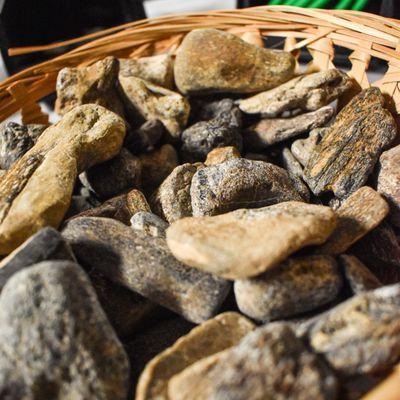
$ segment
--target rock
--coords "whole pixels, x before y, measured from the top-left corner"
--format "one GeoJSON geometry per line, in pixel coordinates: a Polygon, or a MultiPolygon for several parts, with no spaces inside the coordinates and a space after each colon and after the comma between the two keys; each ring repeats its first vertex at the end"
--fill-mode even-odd
{"type": "Polygon", "coordinates": [[[123,114],[123,107],[117,93],[116,86],[119,68],[118,60],[113,57],[107,57],[86,67],[82,67],[72,68],[68,67],[61,69],[58,75],[56,84],[57,98],[55,105],[55,109],[58,114],[63,115],[74,108],[86,104],[97,104],[106,108],[122,116],[123,114]]]}
{"type": "Polygon", "coordinates": [[[35,146],[14,164],[0,182],[0,254],[8,254],[44,226],[58,227],[69,207],[76,178],[78,174],[96,164],[101,163],[115,156],[120,150],[125,133],[125,125],[123,120],[115,114],[100,106],[90,104],[77,107],[69,112],[56,124],[46,129],[39,138],[35,146]]]}
{"type": "Polygon", "coordinates": [[[130,189],[140,187],[141,183],[141,171],[142,167],[140,159],[138,157],[134,156],[127,150],[122,148],[119,154],[112,159],[101,164],[94,166],[82,173],[79,177],[82,184],[94,193],[100,198],[107,199],[130,189]]]}
{"type": "Polygon", "coordinates": [[[138,212],[132,216],[130,222],[133,229],[145,232],[147,234],[156,237],[161,237],[165,238],[165,232],[169,225],[169,224],[160,218],[156,215],[150,212],[138,212]]]}
{"type": "Polygon", "coordinates": [[[73,195],[71,199],[71,202],[68,210],[65,215],[65,219],[68,219],[75,216],[79,214],[87,211],[95,207],[98,202],[94,197],[88,197],[80,195],[73,195]],[[90,200],[94,199],[94,201],[93,202],[90,200]]]}
{"type": "Polygon", "coordinates": [[[167,53],[158,55],[136,59],[119,59],[120,66],[119,75],[127,77],[134,76],[145,80],[155,84],[169,89],[173,88],[174,81],[173,72],[173,60],[171,55],[167,53]]]}
{"type": "Polygon", "coordinates": [[[190,113],[190,106],[186,98],[179,94],[170,90],[133,76],[127,77],[120,75],[119,79],[121,96],[127,109],[128,113],[134,115],[138,113],[146,120],[152,120],[156,119],[161,121],[172,137],[177,138],[185,127],[190,113]]]}
{"type": "Polygon", "coordinates": [[[41,262],[14,275],[5,286],[0,297],[0,372],[0,392],[10,399],[53,399],[58,398],[95,399],[126,399],[129,375],[129,363],[125,352],[99,305],[96,295],[87,277],[77,265],[70,262],[41,262]]]}
{"type": "Polygon", "coordinates": [[[43,261],[52,260],[63,260],[76,261],[71,249],[69,245],[64,240],[58,231],[49,227],[47,227],[42,229],[28,239],[0,262],[0,292],[9,279],[9,278],[17,272],[25,268],[43,261]]]}
{"type": "Polygon", "coordinates": [[[301,165],[306,166],[310,157],[316,146],[320,141],[324,134],[329,128],[314,128],[310,133],[308,137],[304,139],[298,139],[293,142],[291,146],[291,152],[299,162],[301,165]]]}
{"type": "Polygon", "coordinates": [[[326,254],[337,255],[343,253],[354,243],[370,231],[380,224],[389,212],[389,206],[379,193],[366,185],[355,192],[343,202],[343,203],[337,210],[338,220],[337,227],[325,244],[320,247],[317,251],[322,254],[326,254]]]}
{"type": "Polygon", "coordinates": [[[216,215],[224,213],[240,208],[255,208],[291,200],[298,201],[304,200],[294,187],[288,174],[284,169],[262,161],[254,161],[240,158],[229,160],[224,163],[198,170],[193,177],[190,191],[193,211],[193,216],[216,215]]]}
{"type": "Polygon", "coordinates": [[[391,222],[397,227],[400,227],[400,153],[400,145],[384,152],[383,152],[379,160],[379,169],[377,181],[377,191],[383,195],[386,198],[390,205],[391,210],[390,217],[391,222]]]}
{"type": "Polygon", "coordinates": [[[340,256],[340,261],[342,265],[343,269],[344,275],[353,293],[356,294],[376,289],[382,286],[382,285],[378,278],[356,257],[351,255],[346,255],[344,254],[340,256]]]}
{"type": "Polygon", "coordinates": [[[0,169],[8,170],[14,162],[23,156],[26,152],[32,148],[41,134],[47,127],[46,125],[34,124],[23,125],[13,122],[6,122],[0,125],[0,169]]]}
{"type": "Polygon", "coordinates": [[[289,259],[277,267],[257,277],[248,279],[235,281],[234,287],[236,300],[240,311],[250,317],[260,321],[268,321],[288,318],[317,308],[328,303],[336,298],[342,286],[342,281],[334,258],[327,256],[305,256],[307,257],[293,258],[289,259]]]}
{"type": "Polygon", "coordinates": [[[359,294],[342,303],[320,318],[312,328],[309,334],[309,340],[312,349],[326,358],[330,365],[341,375],[368,374],[386,371],[400,359],[400,285],[392,285],[359,294]]]}
{"type": "Polygon", "coordinates": [[[363,91],[352,99],[339,113],[336,118],[312,153],[304,171],[304,179],[314,193],[318,195],[326,191],[332,191],[338,198],[345,198],[359,188],[364,185],[381,153],[393,140],[397,134],[396,123],[389,111],[384,108],[384,98],[378,88],[373,87],[363,91]]]}
{"type": "Polygon", "coordinates": [[[219,276],[234,280],[256,276],[269,269],[277,266],[291,254],[303,247],[324,242],[334,230],[336,223],[335,213],[327,207],[314,205],[298,202],[287,202],[267,207],[251,210],[242,209],[218,216],[208,217],[198,217],[186,218],[175,222],[167,229],[167,243],[174,256],[184,263],[219,276]]]}
{"type": "Polygon", "coordinates": [[[310,130],[324,125],[332,118],[334,111],[332,107],[326,106],[315,111],[287,118],[281,118],[263,119],[248,128],[244,134],[245,143],[252,148],[256,150],[260,150],[292,138],[310,130]]]}
{"type": "Polygon", "coordinates": [[[177,167],[179,162],[177,153],[174,147],[168,143],[159,148],[148,153],[140,154],[139,158],[142,164],[142,186],[146,192],[150,192],[158,187],[171,172],[177,167]]]}
{"type": "Polygon", "coordinates": [[[273,323],[260,328],[248,334],[237,346],[200,361],[176,375],[170,381],[168,393],[171,400],[191,400],[214,399],[245,400],[267,399],[282,400],[318,399],[335,400],[337,393],[337,384],[335,376],[317,356],[310,352],[300,339],[298,339],[288,325],[273,323]]]}
{"type": "Polygon", "coordinates": [[[108,278],[175,312],[196,323],[202,322],[215,314],[225,298],[229,290],[229,283],[223,280],[189,267],[176,260],[170,252],[164,239],[151,236],[126,226],[119,222],[111,219],[90,217],[75,219],[68,222],[62,233],[65,238],[69,241],[80,264],[97,270],[108,278]]]}
{"type": "Polygon", "coordinates": [[[237,313],[232,312],[228,312],[219,315],[212,319],[207,321],[190,331],[187,335],[183,336],[172,346],[168,348],[151,360],[146,366],[139,380],[136,392],[136,400],[168,400],[167,388],[169,380],[174,375],[180,372],[197,361],[238,344],[241,339],[255,328],[254,324],[244,317],[237,313]]]}
{"type": "Polygon", "coordinates": [[[202,164],[198,165],[185,163],[176,167],[171,173],[162,183],[153,197],[153,207],[159,215],[171,223],[184,217],[192,216],[192,210],[190,190],[192,179],[197,170],[201,168],[202,164]]]}
{"type": "Polygon", "coordinates": [[[329,104],[351,88],[353,84],[350,78],[344,73],[335,69],[299,76],[275,88],[240,101],[239,106],[242,111],[249,114],[255,114],[260,113],[265,117],[271,118],[276,117],[286,111],[290,111],[298,109],[305,111],[315,111],[329,104]]]}
{"type": "Polygon", "coordinates": [[[220,100],[206,101],[195,97],[194,101],[197,101],[192,108],[193,113],[197,122],[200,121],[208,121],[225,115],[229,117],[234,119],[233,123],[241,124],[242,115],[238,107],[233,99],[229,98],[224,98],[220,100]]]}
{"type": "Polygon", "coordinates": [[[286,52],[261,48],[257,46],[249,44],[232,34],[214,29],[195,29],[187,34],[181,44],[177,53],[174,68],[175,83],[182,94],[191,94],[224,92],[253,93],[272,88],[290,79],[294,75],[295,60],[291,54],[286,52]]]}
{"type": "Polygon", "coordinates": [[[165,131],[165,128],[161,121],[157,120],[149,120],[142,124],[139,128],[132,130],[133,129],[128,130],[124,143],[124,147],[128,149],[132,154],[137,154],[145,151],[149,151],[154,150],[154,148],[159,142],[163,136],[165,131]]]}
{"type": "Polygon", "coordinates": [[[225,147],[215,148],[208,153],[206,158],[205,163],[206,166],[210,166],[220,164],[232,159],[240,158],[241,157],[240,153],[237,149],[236,147],[231,146],[227,146],[225,147]]]}

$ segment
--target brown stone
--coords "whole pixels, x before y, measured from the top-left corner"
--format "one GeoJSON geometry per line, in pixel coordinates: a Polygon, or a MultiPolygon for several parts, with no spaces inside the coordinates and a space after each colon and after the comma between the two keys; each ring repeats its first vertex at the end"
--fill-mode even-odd
{"type": "Polygon", "coordinates": [[[319,142],[323,136],[324,132],[326,132],[328,128],[317,128],[312,130],[307,138],[303,139],[298,139],[293,142],[291,146],[291,152],[299,162],[303,166],[307,165],[309,159],[316,146],[319,142]]]}
{"type": "Polygon", "coordinates": [[[56,124],[46,129],[39,138],[35,146],[14,164],[0,182],[0,254],[7,254],[22,243],[30,236],[45,226],[58,227],[69,207],[77,174],[96,164],[101,163],[115,156],[120,150],[125,133],[125,125],[123,120],[115,114],[100,106],[90,104],[78,107],[69,112],[56,124]]]}
{"type": "Polygon", "coordinates": [[[174,67],[175,82],[181,93],[188,94],[227,92],[251,93],[269,89],[286,81],[292,77],[294,72],[295,61],[292,55],[286,52],[266,49],[246,43],[235,35],[214,29],[196,29],[188,33],[182,42],[177,54],[174,67]]]}
{"type": "Polygon", "coordinates": [[[187,264],[202,270],[230,279],[238,279],[256,276],[269,269],[277,266],[291,254],[305,246],[324,243],[336,226],[336,218],[331,208],[298,202],[286,202],[267,207],[252,210],[242,209],[218,216],[185,218],[174,223],[167,229],[167,243],[175,257],[187,264]]]}
{"type": "Polygon", "coordinates": [[[384,98],[379,89],[374,87],[363,91],[352,99],[340,112],[333,123],[328,129],[321,140],[312,153],[304,171],[304,177],[311,190],[317,195],[330,190],[339,198],[345,198],[359,188],[364,185],[382,151],[393,141],[397,134],[396,123],[389,111],[384,108],[384,98]]]}
{"type": "Polygon", "coordinates": [[[136,395],[136,400],[168,400],[167,388],[169,380],[174,375],[182,371],[199,360],[238,344],[241,339],[248,333],[255,329],[255,325],[246,318],[237,313],[232,312],[228,312],[219,315],[212,319],[207,321],[190,331],[187,335],[183,336],[172,346],[168,348],[150,361],[142,373],[137,386],[136,395]]]}
{"type": "Polygon", "coordinates": [[[335,255],[343,253],[354,243],[373,229],[380,224],[389,212],[389,206],[380,194],[370,187],[366,186],[359,189],[343,202],[343,203],[337,210],[338,220],[337,227],[325,244],[320,247],[317,251],[322,254],[330,254],[335,255]]]}
{"type": "Polygon", "coordinates": [[[216,148],[209,152],[205,161],[205,165],[208,166],[217,165],[215,164],[220,164],[231,159],[237,158],[241,157],[240,153],[237,149],[236,147],[230,146],[225,146],[227,147],[216,148]]]}
{"type": "Polygon", "coordinates": [[[330,103],[352,87],[352,82],[347,75],[334,68],[329,70],[315,73],[308,75],[301,75],[275,88],[240,101],[239,106],[243,112],[251,114],[261,113],[264,117],[276,117],[284,112],[299,109],[306,111],[314,111],[330,103]]]}

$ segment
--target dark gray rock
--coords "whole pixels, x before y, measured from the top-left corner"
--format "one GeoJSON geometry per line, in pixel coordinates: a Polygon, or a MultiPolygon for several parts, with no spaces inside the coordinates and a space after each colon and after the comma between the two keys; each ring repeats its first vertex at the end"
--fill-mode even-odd
{"type": "Polygon", "coordinates": [[[166,229],[168,228],[169,224],[160,218],[156,215],[150,212],[139,212],[134,214],[130,220],[131,226],[134,230],[138,230],[155,237],[161,237],[165,238],[166,234],[166,229]]]}
{"type": "Polygon", "coordinates": [[[135,129],[131,129],[127,130],[127,132],[124,143],[124,147],[128,149],[132,154],[136,154],[140,153],[144,151],[149,151],[153,149],[155,145],[159,142],[166,131],[164,126],[161,121],[157,120],[149,120],[142,124],[139,128],[135,129]]]}
{"type": "Polygon", "coordinates": [[[129,372],[129,364],[126,353],[108,322],[98,302],[97,298],[88,278],[78,265],[70,262],[52,262],[37,264],[16,274],[9,280],[0,297],[0,396],[5,399],[84,399],[125,400],[127,395],[129,372]]]}

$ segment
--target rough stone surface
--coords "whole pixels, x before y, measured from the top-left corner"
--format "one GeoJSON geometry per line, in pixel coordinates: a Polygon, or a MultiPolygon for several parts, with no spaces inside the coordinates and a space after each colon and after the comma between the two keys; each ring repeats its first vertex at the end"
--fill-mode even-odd
{"type": "Polygon", "coordinates": [[[190,191],[193,211],[193,216],[214,215],[225,213],[240,208],[256,208],[281,202],[294,200],[303,201],[302,197],[293,186],[291,179],[285,170],[272,164],[240,158],[229,160],[224,163],[198,170],[193,177],[190,191]]]}
{"type": "Polygon", "coordinates": [[[241,339],[248,333],[255,329],[255,325],[246,318],[237,313],[232,312],[228,312],[219,315],[195,328],[186,335],[181,337],[174,345],[163,351],[147,364],[139,380],[136,393],[136,400],[168,400],[167,388],[170,378],[194,363],[199,360],[238,344],[241,339]]]}
{"type": "Polygon", "coordinates": [[[376,289],[382,286],[382,285],[378,278],[356,257],[351,255],[346,255],[344,254],[340,256],[340,261],[343,268],[344,275],[353,293],[356,294],[367,291],[376,289]]]}
{"type": "Polygon", "coordinates": [[[125,136],[124,147],[126,148],[133,154],[137,154],[142,152],[154,150],[154,148],[159,142],[163,136],[165,132],[165,128],[161,121],[157,120],[149,120],[142,124],[139,128],[135,129],[128,129],[126,137],[125,136]]]}
{"type": "Polygon", "coordinates": [[[306,166],[310,157],[316,146],[320,141],[324,134],[329,128],[314,128],[310,133],[308,137],[304,139],[298,139],[293,142],[291,146],[291,152],[299,162],[301,165],[306,166]]]}
{"type": "Polygon", "coordinates": [[[173,69],[173,59],[169,53],[135,59],[119,59],[120,66],[119,75],[127,77],[132,76],[138,77],[155,84],[167,88],[172,89],[174,84],[173,69]]]}
{"type": "Polygon", "coordinates": [[[142,167],[141,162],[138,157],[134,156],[127,150],[122,148],[119,154],[112,159],[101,164],[94,166],[82,173],[79,177],[82,184],[96,194],[99,198],[106,199],[119,194],[129,189],[141,187],[141,171],[142,167]]]}
{"type": "Polygon", "coordinates": [[[314,111],[328,104],[350,89],[353,84],[349,77],[345,74],[335,69],[319,72],[307,75],[301,75],[275,88],[240,101],[239,106],[243,112],[251,114],[260,113],[264,116],[269,118],[278,116],[284,112],[299,109],[306,111],[314,111]]]}
{"type": "Polygon", "coordinates": [[[208,153],[206,158],[205,163],[206,166],[210,166],[220,164],[232,159],[240,158],[241,157],[240,153],[236,147],[231,146],[227,146],[225,147],[215,148],[208,153]]]}
{"type": "Polygon", "coordinates": [[[384,108],[384,98],[379,89],[375,87],[365,90],[351,100],[339,113],[334,122],[328,129],[321,140],[312,153],[304,171],[304,179],[316,196],[326,191],[332,191],[338,198],[344,198],[364,185],[382,151],[393,141],[397,134],[396,122],[388,110],[384,108]]]}
{"type": "Polygon", "coordinates": [[[238,107],[233,99],[229,98],[224,98],[220,100],[212,100],[210,101],[204,100],[200,97],[196,98],[196,96],[192,101],[192,106],[191,110],[196,122],[201,121],[208,121],[215,118],[219,117],[225,114],[229,115],[230,114],[240,122],[241,118],[241,113],[238,107]]]}
{"type": "Polygon", "coordinates": [[[79,266],[70,262],[41,262],[14,275],[5,286],[0,297],[0,355],[0,391],[5,399],[116,399],[125,400],[127,395],[129,372],[129,364],[126,353],[108,322],[100,306],[89,280],[79,266]]]}
{"type": "Polygon", "coordinates": [[[230,279],[238,279],[256,276],[265,271],[278,265],[294,252],[306,246],[325,242],[336,226],[336,218],[333,211],[327,207],[314,205],[298,202],[287,202],[267,207],[251,210],[244,209],[213,217],[198,217],[186,218],[175,222],[167,229],[167,242],[172,252],[178,259],[187,264],[205,271],[230,279]]]}
{"type": "Polygon", "coordinates": [[[246,144],[255,150],[261,150],[277,143],[285,141],[310,130],[324,125],[331,119],[334,113],[334,109],[330,106],[326,106],[315,111],[287,118],[271,118],[263,119],[248,128],[244,134],[244,139],[246,144]]]}
{"type": "Polygon", "coordinates": [[[14,164],[0,182],[0,254],[8,254],[44,226],[58,227],[69,207],[77,175],[95,164],[101,163],[115,156],[120,150],[125,133],[125,125],[123,120],[115,114],[100,106],[90,104],[77,107],[68,113],[56,124],[46,129],[40,136],[34,147],[30,150],[14,164]]]}
{"type": "Polygon", "coordinates": [[[41,134],[47,127],[46,125],[33,124],[23,125],[13,122],[6,122],[0,125],[0,169],[8,170],[13,163],[23,156],[26,152],[32,148],[41,134]]]}
{"type": "Polygon", "coordinates": [[[236,300],[240,311],[250,317],[260,321],[268,321],[282,319],[295,316],[302,313],[313,310],[335,299],[342,286],[342,281],[334,258],[327,256],[307,256],[289,259],[277,267],[254,278],[235,281],[234,287],[236,300]]]}
{"type": "Polygon", "coordinates": [[[154,237],[133,229],[111,219],[90,217],[75,219],[68,222],[62,234],[69,241],[80,264],[84,266],[96,269],[110,279],[182,315],[193,322],[199,323],[215,315],[226,296],[230,287],[228,282],[184,265],[174,258],[163,238],[154,237]]]}
{"type": "Polygon", "coordinates": [[[74,108],[84,104],[98,104],[122,116],[123,114],[123,107],[117,93],[116,86],[119,68],[118,60],[113,57],[108,57],[87,67],[69,68],[70,67],[62,68],[58,75],[56,87],[57,97],[55,109],[58,114],[63,115],[74,108]]]}
{"type": "Polygon", "coordinates": [[[157,237],[161,237],[165,238],[166,232],[167,227],[168,229],[169,224],[160,218],[156,215],[150,212],[138,212],[132,216],[130,222],[133,229],[142,231],[152,236],[157,237]]]}
{"type": "Polygon", "coordinates": [[[174,146],[167,144],[155,150],[148,153],[140,154],[139,158],[142,164],[142,186],[145,191],[150,192],[158,187],[164,180],[178,165],[178,156],[174,146]]]}
{"type": "Polygon", "coordinates": [[[288,325],[275,323],[264,326],[250,333],[241,341],[239,345],[198,362],[171,379],[169,386],[169,395],[171,400],[200,400],[204,399],[255,400],[261,399],[270,400],[301,400],[316,399],[335,400],[337,393],[337,385],[335,376],[320,359],[308,350],[301,340],[297,338],[288,325]]]}
{"type": "Polygon", "coordinates": [[[186,98],[179,94],[170,90],[133,76],[128,77],[120,75],[119,79],[121,95],[129,113],[134,114],[138,113],[147,120],[152,120],[157,119],[161,121],[172,137],[178,137],[186,125],[190,111],[190,106],[186,98]]]}
{"type": "Polygon", "coordinates": [[[336,211],[338,217],[338,221],[336,229],[326,243],[317,250],[319,253],[336,255],[343,253],[354,243],[370,231],[380,224],[389,212],[389,206],[379,193],[367,186],[359,189],[343,202],[343,203],[336,211]]]}
{"type": "Polygon", "coordinates": [[[399,361],[400,353],[400,285],[391,285],[357,295],[336,307],[320,318],[312,328],[309,334],[310,344],[314,351],[324,356],[331,366],[341,374],[348,375],[373,373],[388,370],[395,363],[399,361]]]}
{"type": "Polygon", "coordinates": [[[180,47],[177,54],[174,67],[175,82],[181,93],[188,94],[223,92],[230,92],[249,93],[262,91],[276,86],[290,79],[294,73],[295,61],[291,53],[266,49],[246,43],[235,35],[214,29],[196,29],[187,34],[180,47]]]}
{"type": "Polygon", "coordinates": [[[192,216],[192,210],[190,190],[192,179],[197,170],[202,167],[202,164],[192,164],[186,163],[176,167],[160,186],[153,197],[153,207],[158,214],[170,223],[185,217],[192,216]]]}

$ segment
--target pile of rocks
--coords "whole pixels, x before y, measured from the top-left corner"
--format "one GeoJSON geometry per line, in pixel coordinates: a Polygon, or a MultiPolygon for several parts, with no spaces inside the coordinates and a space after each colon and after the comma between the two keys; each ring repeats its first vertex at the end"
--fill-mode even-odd
{"type": "Polygon", "coordinates": [[[378,88],[363,90],[339,110],[348,92],[356,90],[353,80],[337,69],[295,76],[295,60],[290,53],[262,48],[219,30],[203,29],[188,33],[175,56],[164,54],[138,59],[106,58],[86,67],[64,68],[58,75],[56,109],[62,119],[52,126],[3,124],[0,130],[0,397],[6,399],[128,399],[155,400],[357,399],[381,381],[400,360],[400,146],[396,146],[397,126],[378,88]]]}

